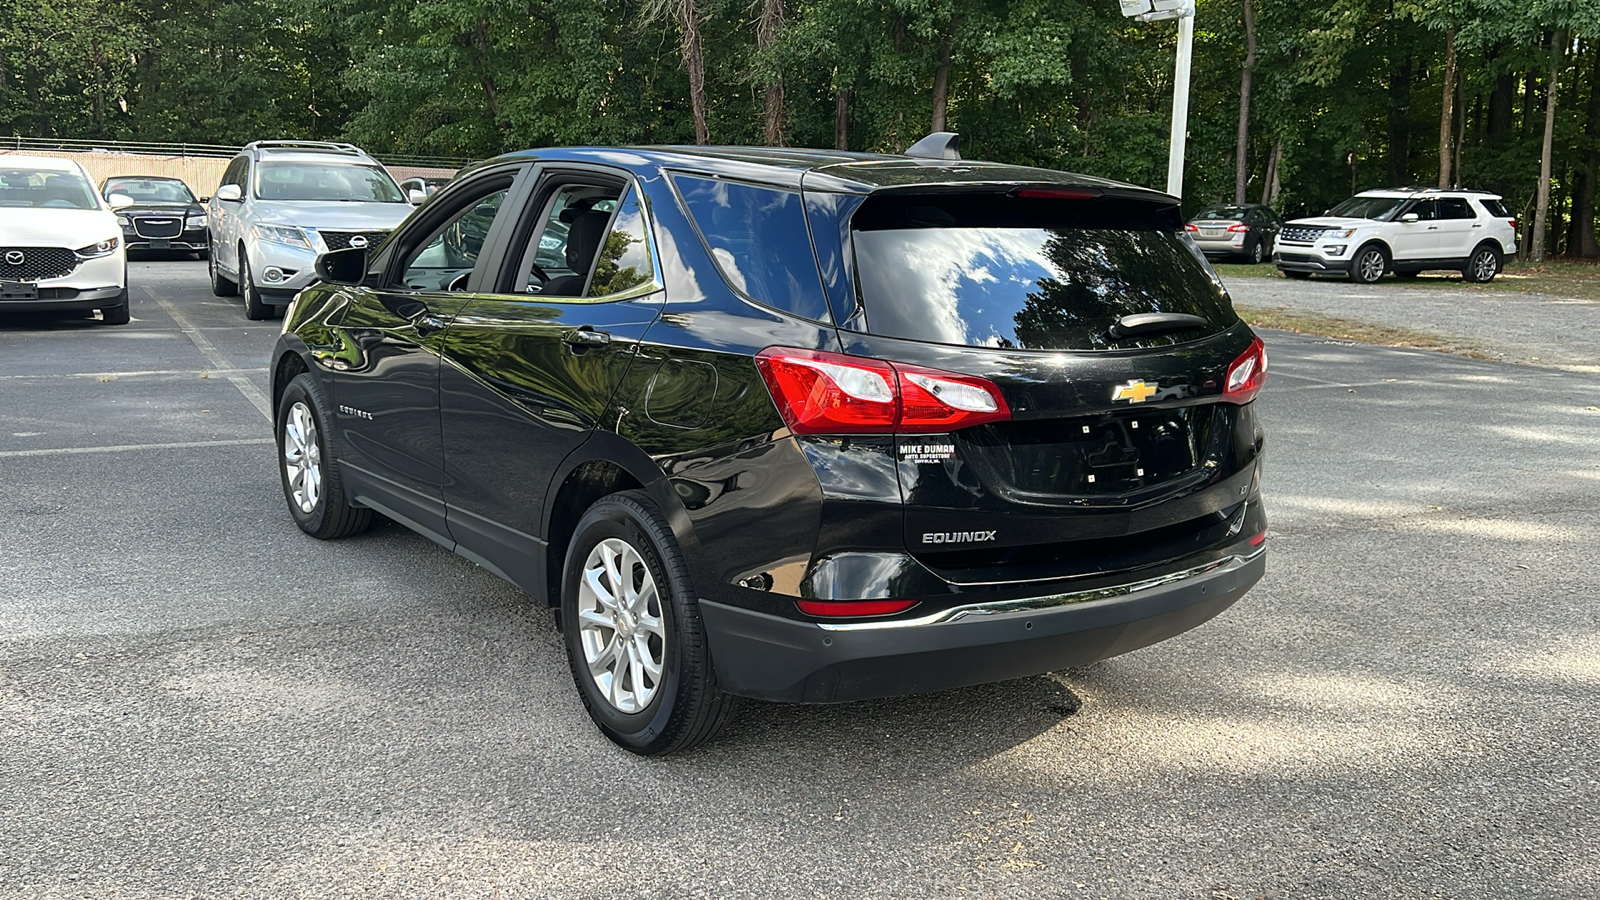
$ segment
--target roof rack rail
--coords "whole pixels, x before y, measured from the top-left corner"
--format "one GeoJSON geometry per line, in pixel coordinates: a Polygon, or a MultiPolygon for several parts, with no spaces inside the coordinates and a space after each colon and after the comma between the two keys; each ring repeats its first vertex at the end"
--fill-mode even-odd
{"type": "Polygon", "coordinates": [[[245,145],[245,149],[269,150],[306,150],[324,152],[334,152],[351,155],[365,155],[361,149],[352,144],[337,142],[302,140],[259,140],[245,145]]]}

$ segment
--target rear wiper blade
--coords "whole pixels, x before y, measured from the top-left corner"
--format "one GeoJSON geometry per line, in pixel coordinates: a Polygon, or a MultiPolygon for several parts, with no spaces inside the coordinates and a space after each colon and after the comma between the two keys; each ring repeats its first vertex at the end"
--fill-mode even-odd
{"type": "Polygon", "coordinates": [[[1158,312],[1124,315],[1111,325],[1107,332],[1112,340],[1120,340],[1138,336],[1177,331],[1207,326],[1211,323],[1207,318],[1191,314],[1158,312]]]}

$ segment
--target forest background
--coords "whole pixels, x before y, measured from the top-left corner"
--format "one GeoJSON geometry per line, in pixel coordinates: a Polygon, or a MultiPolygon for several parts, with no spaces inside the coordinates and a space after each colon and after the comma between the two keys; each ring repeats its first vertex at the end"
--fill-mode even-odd
{"type": "MultiPolygon", "coordinates": [[[[1161,188],[1165,175],[1176,31],[1172,22],[1143,24],[1123,18],[1116,0],[61,0],[0,0],[0,134],[38,137],[235,144],[263,138],[348,139],[375,153],[479,159],[512,149],[552,145],[714,142],[899,151],[932,130],[958,131],[965,156],[1058,168],[1161,188]]],[[[1598,258],[1596,193],[1600,172],[1600,4],[1558,0],[1198,0],[1185,187],[1186,208],[1218,200],[1266,201],[1288,216],[1316,214],[1359,189],[1420,184],[1457,185],[1500,192],[1522,222],[1533,222],[1542,184],[1549,190],[1544,246],[1551,254],[1598,258]]]]}

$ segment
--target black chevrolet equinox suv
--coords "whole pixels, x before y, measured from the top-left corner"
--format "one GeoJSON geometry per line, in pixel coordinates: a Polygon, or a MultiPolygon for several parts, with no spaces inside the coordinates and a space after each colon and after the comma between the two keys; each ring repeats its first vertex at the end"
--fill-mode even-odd
{"type": "Polygon", "coordinates": [[[1188,237],[1175,198],[1131,185],[1046,170],[959,159],[945,135],[896,156],[806,150],[697,147],[578,148],[514,153],[474,166],[430,198],[381,245],[323,253],[317,282],[294,298],[271,362],[280,468],[289,511],[302,530],[321,539],[355,534],[378,513],[419,532],[555,607],[580,697],[602,732],[629,751],[654,756],[698,745],[722,728],[740,697],[821,704],[959,687],[1061,670],[1143,647],[1193,628],[1233,604],[1263,575],[1266,522],[1259,491],[1263,438],[1253,402],[1265,379],[1266,353],[1188,237]]]}

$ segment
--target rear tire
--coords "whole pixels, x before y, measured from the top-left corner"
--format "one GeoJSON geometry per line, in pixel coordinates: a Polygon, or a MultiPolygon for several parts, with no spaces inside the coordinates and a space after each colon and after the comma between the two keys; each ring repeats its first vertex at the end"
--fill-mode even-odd
{"type": "Polygon", "coordinates": [[[101,320],[104,325],[124,325],[129,323],[131,319],[129,304],[129,292],[125,286],[120,295],[120,301],[117,305],[101,309],[101,320]]]}
{"type": "Polygon", "coordinates": [[[254,282],[246,252],[241,245],[238,256],[240,276],[239,285],[246,317],[250,320],[262,320],[270,318],[273,313],[273,308],[262,301],[254,282]]]}
{"type": "Polygon", "coordinates": [[[314,537],[325,540],[348,537],[365,530],[371,525],[372,510],[352,506],[345,491],[326,423],[331,421],[319,386],[310,375],[302,373],[290,382],[279,403],[276,420],[276,433],[281,481],[290,513],[301,530],[314,537]]]}
{"type": "Polygon", "coordinates": [[[698,604],[685,563],[669,525],[648,495],[636,490],[609,495],[595,503],[578,522],[563,567],[561,621],[574,681],[589,716],[610,740],[627,750],[645,756],[659,756],[690,749],[714,737],[726,725],[737,705],[737,699],[721,691],[714,673],[698,604]]]}
{"type": "Polygon", "coordinates": [[[1265,255],[1265,250],[1261,238],[1252,239],[1251,245],[1246,250],[1246,255],[1250,264],[1258,264],[1262,263],[1265,255]]]}
{"type": "Polygon", "coordinates": [[[1502,262],[1500,252],[1486,242],[1475,248],[1462,272],[1465,280],[1474,283],[1488,283],[1499,273],[1502,262]]]}
{"type": "Polygon", "coordinates": [[[1351,282],[1366,284],[1376,283],[1385,273],[1390,265],[1387,254],[1382,247],[1376,244],[1368,244],[1361,247],[1353,257],[1348,277],[1351,282]]]}
{"type": "Polygon", "coordinates": [[[236,283],[222,276],[217,267],[217,263],[213,254],[206,253],[202,256],[208,261],[208,271],[210,279],[212,293],[218,297],[229,297],[237,295],[238,291],[236,283]]]}

